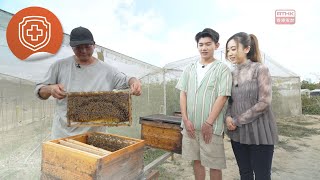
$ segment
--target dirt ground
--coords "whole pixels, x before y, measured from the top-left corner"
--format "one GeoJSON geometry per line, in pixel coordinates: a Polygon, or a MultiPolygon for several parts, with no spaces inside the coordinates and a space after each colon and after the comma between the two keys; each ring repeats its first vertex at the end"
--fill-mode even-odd
{"type": "MultiPolygon", "coordinates": [[[[272,171],[272,180],[310,180],[319,179],[320,175],[320,116],[314,116],[309,115],[280,119],[277,121],[279,129],[280,141],[276,146],[274,155],[272,171]]],[[[25,126],[18,127],[10,131],[4,132],[0,132],[0,179],[10,180],[13,179],[39,179],[40,174],[41,156],[41,143],[49,139],[50,131],[50,121],[38,121],[25,126]]],[[[173,161],[170,157],[161,165],[157,167],[160,173],[159,179],[168,180],[193,180],[194,178],[191,162],[183,160],[180,155],[175,154],[173,161]]],[[[223,180],[239,180],[238,169],[230,144],[229,139],[225,137],[225,146],[227,161],[227,169],[223,170],[223,180]]]]}
{"type": "Polygon", "coordinates": [[[41,146],[42,142],[48,140],[50,137],[50,129],[51,125],[49,120],[43,120],[20,126],[4,132],[0,132],[0,180],[33,180],[40,179],[41,151],[41,146]]]}
{"type": "MultiPolygon", "coordinates": [[[[272,169],[272,180],[312,180],[319,179],[320,175],[320,116],[307,116],[303,116],[280,119],[278,120],[278,124],[280,141],[275,147],[272,169]]],[[[175,154],[173,160],[170,158],[158,168],[160,175],[159,179],[194,180],[193,169],[190,161],[182,160],[181,155],[175,154]]],[[[240,179],[236,162],[231,146],[229,138],[225,138],[225,146],[227,162],[227,169],[223,170],[223,180],[236,180],[240,179]]],[[[206,179],[210,179],[208,176],[208,169],[206,179]]]]}

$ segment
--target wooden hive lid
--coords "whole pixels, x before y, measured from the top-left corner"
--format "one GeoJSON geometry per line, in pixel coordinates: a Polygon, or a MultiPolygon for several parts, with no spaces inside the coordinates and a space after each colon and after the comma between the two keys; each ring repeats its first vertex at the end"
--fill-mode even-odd
{"type": "Polygon", "coordinates": [[[161,114],[155,114],[151,115],[142,117],[140,117],[140,122],[141,124],[141,120],[149,121],[153,121],[166,123],[175,124],[179,124],[180,126],[182,119],[183,118],[176,116],[172,116],[161,114]]]}

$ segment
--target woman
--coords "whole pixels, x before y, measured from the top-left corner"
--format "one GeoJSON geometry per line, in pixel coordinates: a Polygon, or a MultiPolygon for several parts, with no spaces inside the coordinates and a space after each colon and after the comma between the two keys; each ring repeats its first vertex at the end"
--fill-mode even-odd
{"type": "Polygon", "coordinates": [[[267,67],[261,63],[261,57],[256,36],[241,32],[230,37],[227,42],[226,47],[226,58],[236,65],[235,69],[232,73],[233,80],[231,98],[230,96],[226,117],[227,133],[231,140],[232,147],[238,164],[241,180],[271,180],[271,170],[274,146],[278,141],[277,129],[275,119],[271,109],[272,91],[271,79],[269,71],[267,67]]]}

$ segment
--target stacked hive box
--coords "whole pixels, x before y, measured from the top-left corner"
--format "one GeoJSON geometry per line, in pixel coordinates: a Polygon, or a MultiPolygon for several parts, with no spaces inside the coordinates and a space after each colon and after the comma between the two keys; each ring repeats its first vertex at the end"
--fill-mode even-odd
{"type": "Polygon", "coordinates": [[[109,179],[107,180],[132,179],[139,179],[143,178],[143,155],[144,141],[142,140],[125,137],[111,134],[100,133],[94,132],[96,133],[88,133],[50,141],[43,143],[42,150],[42,165],[41,170],[42,172],[41,179],[72,179],[77,180],[81,179],[96,180],[109,179]]]}
{"type": "Polygon", "coordinates": [[[141,139],[145,140],[146,145],[156,148],[157,148],[180,154],[181,154],[182,138],[181,130],[182,130],[180,126],[181,124],[181,117],[164,115],[160,114],[157,114],[148,116],[142,117],[140,117],[141,131],[141,139]]]}

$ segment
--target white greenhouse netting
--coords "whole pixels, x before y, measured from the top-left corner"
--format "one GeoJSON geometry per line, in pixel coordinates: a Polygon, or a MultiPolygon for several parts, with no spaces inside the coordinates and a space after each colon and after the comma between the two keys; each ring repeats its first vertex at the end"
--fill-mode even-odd
{"type": "MultiPolygon", "coordinates": [[[[294,73],[282,66],[265,53],[262,53],[262,61],[269,69],[272,78],[273,98],[272,104],[274,113],[278,117],[282,117],[299,115],[302,113],[300,87],[300,77],[294,73]]],[[[164,69],[166,69],[166,77],[174,77],[179,77],[184,69],[192,62],[198,60],[199,56],[192,57],[176,61],[165,65],[164,69]]],[[[228,65],[231,69],[233,68],[229,61],[225,60],[225,54],[223,49],[219,49],[215,51],[215,57],[228,65]]],[[[169,94],[174,97],[167,98],[171,100],[175,97],[174,102],[180,99],[175,95],[169,94]]],[[[173,78],[172,81],[176,80],[173,78]]]]}

